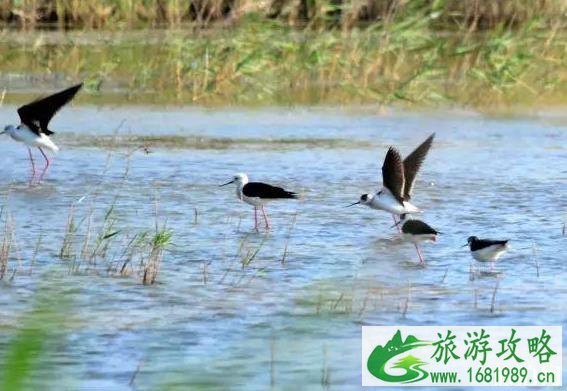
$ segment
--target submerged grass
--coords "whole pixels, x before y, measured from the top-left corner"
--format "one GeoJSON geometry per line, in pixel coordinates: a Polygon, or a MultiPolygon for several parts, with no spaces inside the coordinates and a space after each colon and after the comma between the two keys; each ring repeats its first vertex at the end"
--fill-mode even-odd
{"type": "Polygon", "coordinates": [[[144,265],[144,271],[142,281],[144,285],[150,285],[154,284],[158,275],[166,248],[171,244],[172,236],[173,235],[171,231],[164,228],[159,230],[159,227],[155,234],[151,239],[149,243],[149,254],[144,265]]]}
{"type": "Polygon", "coordinates": [[[83,274],[90,273],[120,277],[137,276],[145,286],[155,283],[166,251],[171,244],[173,234],[159,218],[157,200],[155,212],[155,232],[141,227],[129,227],[121,215],[122,190],[130,171],[130,158],[136,149],[130,149],[126,156],[126,165],[118,183],[114,185],[115,193],[108,205],[101,205],[100,194],[107,185],[105,175],[111,164],[111,154],[109,153],[100,183],[93,185],[92,189],[78,200],[70,205],[59,254],[60,260],[67,265],[70,274],[83,274]]]}
{"type": "Polygon", "coordinates": [[[70,207],[64,236],[59,255],[61,260],[67,264],[71,274],[91,273],[125,277],[132,275],[138,276],[144,285],[151,285],[156,281],[165,252],[171,244],[173,233],[165,227],[156,226],[155,234],[148,230],[137,230],[119,227],[121,221],[115,214],[119,205],[116,201],[104,210],[95,212],[96,200],[92,205],[88,206],[81,220],[77,224],[75,216],[77,205],[70,207]]]}

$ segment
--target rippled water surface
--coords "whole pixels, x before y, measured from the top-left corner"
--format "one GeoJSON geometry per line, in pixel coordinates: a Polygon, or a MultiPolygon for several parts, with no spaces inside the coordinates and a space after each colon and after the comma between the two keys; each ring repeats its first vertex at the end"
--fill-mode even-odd
{"type": "MultiPolygon", "coordinates": [[[[74,107],[63,110],[54,120],[55,140],[62,147],[44,184],[30,189],[25,183],[30,169],[25,148],[4,137],[0,139],[3,229],[8,218],[16,234],[6,276],[0,283],[0,349],[6,346],[37,298],[55,291],[66,299],[69,323],[62,342],[48,353],[34,380],[40,384],[65,384],[78,389],[153,389],[167,386],[248,389],[287,389],[298,384],[310,389],[360,389],[360,325],[567,324],[566,237],[561,235],[567,209],[567,126],[554,119],[493,119],[463,113],[393,113],[378,115],[334,109],[294,109],[234,110],[74,107]],[[433,131],[438,135],[417,182],[413,201],[425,211],[423,219],[442,232],[437,244],[424,246],[426,267],[418,267],[413,245],[397,240],[390,215],[362,207],[344,208],[364,193],[380,187],[380,169],[387,146],[394,144],[406,155],[433,131]],[[137,265],[132,265],[129,276],[120,276],[115,267],[123,262],[121,251],[136,233],[155,230],[156,208],[159,222],[174,233],[155,285],[143,286],[137,265]],[[218,187],[238,172],[247,172],[252,179],[282,185],[303,195],[300,201],[272,203],[268,208],[274,226],[270,233],[254,232],[252,208],[236,200],[233,187],[218,187]],[[469,235],[511,239],[512,249],[502,259],[495,274],[479,273],[464,245],[469,235]],[[107,256],[89,261],[80,259],[85,242],[90,250],[111,204],[115,232],[107,256]],[[59,259],[71,204],[79,229],[74,241],[75,261],[59,259]],[[92,238],[83,237],[90,221],[92,238]]],[[[3,122],[16,122],[15,107],[0,108],[3,122]]]]}

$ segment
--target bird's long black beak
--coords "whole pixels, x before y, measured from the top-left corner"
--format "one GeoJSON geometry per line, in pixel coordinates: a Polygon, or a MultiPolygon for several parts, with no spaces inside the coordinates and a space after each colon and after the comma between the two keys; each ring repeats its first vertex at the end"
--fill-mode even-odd
{"type": "Polygon", "coordinates": [[[390,227],[391,228],[393,228],[398,226],[402,223],[401,222],[402,221],[397,222],[390,227]]]}
{"type": "Polygon", "coordinates": [[[460,247],[465,247],[470,245],[468,244],[469,243],[465,244],[462,246],[460,247]]]}
{"type": "Polygon", "coordinates": [[[235,182],[235,180],[232,180],[228,182],[221,185],[218,186],[220,187],[225,186],[231,184],[235,182]]]}
{"type": "Polygon", "coordinates": [[[351,207],[355,205],[360,204],[360,201],[356,201],[358,202],[355,202],[345,207],[351,207]]]}

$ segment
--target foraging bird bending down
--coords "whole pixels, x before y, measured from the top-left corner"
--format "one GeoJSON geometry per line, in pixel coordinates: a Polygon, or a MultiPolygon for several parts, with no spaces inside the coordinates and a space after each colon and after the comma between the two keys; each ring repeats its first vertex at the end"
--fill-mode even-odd
{"type": "Polygon", "coordinates": [[[7,133],[10,137],[16,141],[24,143],[28,148],[28,152],[32,167],[32,175],[30,181],[30,185],[32,184],[36,174],[34,161],[30,147],[37,147],[45,159],[46,163],[45,167],[39,177],[38,183],[41,182],[51,163],[43,148],[56,152],[60,149],[55,144],[49,137],[55,132],[48,129],[49,122],[58,111],[66,104],[73,99],[82,86],[82,83],[42,99],[38,99],[17,109],[21,122],[19,126],[7,125],[0,134],[7,133]]]}
{"type": "Polygon", "coordinates": [[[225,186],[232,183],[236,183],[236,194],[239,199],[253,206],[254,206],[255,228],[257,231],[258,227],[258,222],[257,211],[259,207],[261,209],[264,217],[266,228],[269,229],[270,225],[268,217],[264,208],[265,204],[270,201],[280,199],[297,199],[298,197],[296,193],[287,191],[282,188],[259,182],[249,182],[247,174],[239,173],[234,176],[232,180],[219,186],[225,186]]]}
{"type": "Polygon", "coordinates": [[[508,243],[509,240],[500,240],[480,239],[475,236],[470,236],[467,240],[467,244],[463,246],[469,246],[472,255],[474,259],[480,262],[490,262],[492,267],[492,263],[498,260],[499,257],[509,248],[508,243]]]}
{"type": "Polygon", "coordinates": [[[420,264],[424,264],[424,260],[417,245],[422,242],[435,242],[439,233],[439,232],[434,229],[423,221],[417,219],[413,219],[410,214],[403,214],[399,216],[401,221],[397,224],[401,225],[401,232],[404,239],[414,243],[420,262],[420,264]]]}
{"type": "Polygon", "coordinates": [[[392,213],[395,225],[398,225],[395,216],[411,213],[417,213],[421,211],[410,202],[411,195],[417,174],[432,144],[435,134],[433,133],[409,155],[403,161],[398,151],[393,147],[389,148],[382,167],[383,189],[373,195],[369,194],[362,194],[359,201],[348,206],[359,204],[365,205],[373,209],[383,210],[392,213]]]}

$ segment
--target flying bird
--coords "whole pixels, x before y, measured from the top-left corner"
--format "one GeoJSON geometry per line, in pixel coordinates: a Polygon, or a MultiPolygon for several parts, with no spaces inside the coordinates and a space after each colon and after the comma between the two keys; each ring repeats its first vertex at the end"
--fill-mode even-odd
{"type": "Polygon", "coordinates": [[[242,201],[250,205],[254,206],[255,229],[258,230],[258,219],[257,212],[259,207],[263,214],[266,228],[270,230],[270,222],[264,207],[267,202],[280,199],[297,199],[298,197],[296,193],[285,190],[283,188],[274,186],[260,182],[249,182],[248,175],[241,173],[234,175],[232,180],[219,186],[225,186],[235,182],[236,186],[236,196],[242,201]]]}
{"type": "Polygon", "coordinates": [[[82,86],[82,83],[52,95],[32,102],[17,109],[21,122],[18,126],[10,125],[6,126],[0,134],[6,133],[13,139],[26,145],[28,149],[29,158],[31,163],[32,173],[30,180],[30,185],[32,185],[36,175],[35,167],[31,147],[37,147],[45,159],[46,164],[40,175],[37,183],[41,182],[51,163],[51,161],[44,151],[46,149],[56,153],[59,149],[56,144],[48,137],[55,133],[48,128],[50,121],[57,112],[66,104],[73,99],[82,86]]]}
{"type": "Polygon", "coordinates": [[[439,232],[421,220],[413,219],[410,214],[401,214],[399,223],[396,225],[401,225],[401,234],[404,239],[413,243],[416,249],[421,265],[424,265],[424,259],[420,251],[418,244],[424,242],[436,242],[439,232]]]}
{"type": "Polygon", "coordinates": [[[410,202],[415,181],[419,170],[432,145],[436,133],[433,133],[409,155],[403,160],[397,149],[393,147],[389,148],[382,167],[383,188],[375,194],[365,194],[361,195],[359,201],[349,205],[349,207],[359,204],[365,205],[373,209],[383,210],[392,213],[395,225],[400,229],[395,216],[421,212],[418,208],[410,202]]]}

